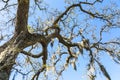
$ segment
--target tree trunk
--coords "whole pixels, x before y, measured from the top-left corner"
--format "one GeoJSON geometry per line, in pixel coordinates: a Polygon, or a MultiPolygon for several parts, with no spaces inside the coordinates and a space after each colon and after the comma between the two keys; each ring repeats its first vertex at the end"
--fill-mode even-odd
{"type": "Polygon", "coordinates": [[[10,75],[11,71],[12,68],[15,63],[15,60],[18,54],[22,49],[26,47],[26,44],[23,44],[27,41],[26,34],[25,33],[21,33],[17,36],[15,36],[10,40],[2,46],[0,48],[0,80],[8,80],[10,75]],[[26,37],[26,40],[25,42],[25,39],[26,37]]]}
{"type": "Polygon", "coordinates": [[[13,35],[12,39],[7,42],[2,46],[0,46],[0,80],[9,80],[9,78],[11,71],[12,68],[15,63],[15,60],[19,52],[25,48],[25,47],[29,46],[34,43],[36,43],[35,41],[31,41],[32,37],[30,33],[29,35],[27,28],[28,20],[29,4],[29,0],[18,0],[18,6],[16,19],[15,30],[14,37],[13,35]]]}
{"type": "Polygon", "coordinates": [[[7,44],[3,44],[5,45],[1,47],[0,50],[1,50],[0,53],[0,80],[8,80],[9,78],[12,67],[15,63],[15,60],[19,51],[16,45],[13,45],[13,42],[12,44],[8,42],[7,44]]]}
{"type": "Polygon", "coordinates": [[[18,0],[18,7],[16,15],[17,15],[16,18],[15,31],[13,37],[7,42],[1,46],[0,47],[0,80],[9,80],[10,75],[11,71],[12,68],[15,63],[16,58],[21,51],[25,48],[34,44],[37,42],[44,42],[45,44],[45,40],[46,41],[44,36],[39,34],[30,34],[28,31],[27,27],[28,21],[29,5],[29,0],[18,0]]]}
{"type": "Polygon", "coordinates": [[[8,80],[10,75],[11,71],[12,68],[15,63],[15,60],[18,54],[25,48],[36,43],[37,42],[41,42],[45,41],[44,36],[42,36],[38,34],[39,35],[35,34],[32,34],[24,32],[22,32],[18,35],[16,36],[12,36],[14,37],[2,46],[0,48],[0,80],[8,80]]]}
{"type": "Polygon", "coordinates": [[[0,54],[0,80],[8,80],[9,78],[12,67],[15,63],[15,60],[17,55],[19,51],[20,50],[17,50],[16,46],[15,48],[13,44],[12,46],[10,45],[4,49],[0,54]]]}

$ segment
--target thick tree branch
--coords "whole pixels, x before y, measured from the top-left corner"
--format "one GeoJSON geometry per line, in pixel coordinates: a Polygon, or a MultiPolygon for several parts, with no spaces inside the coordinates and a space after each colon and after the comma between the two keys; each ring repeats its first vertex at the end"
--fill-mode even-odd
{"type": "Polygon", "coordinates": [[[21,31],[28,32],[27,27],[28,19],[29,5],[29,0],[18,0],[18,5],[17,14],[16,21],[15,32],[17,36],[21,31]]]}

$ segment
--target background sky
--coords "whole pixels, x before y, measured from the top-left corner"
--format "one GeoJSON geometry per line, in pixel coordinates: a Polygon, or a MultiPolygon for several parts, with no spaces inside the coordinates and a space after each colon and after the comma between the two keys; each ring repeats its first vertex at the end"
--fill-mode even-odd
{"type": "MultiPolygon", "coordinates": [[[[77,69],[79,70],[75,71],[72,67],[73,66],[69,66],[69,68],[65,71],[63,72],[62,77],[64,77],[60,80],[64,79],[62,80],[88,80],[88,78],[86,74],[87,74],[86,68],[88,68],[84,65],[86,65],[86,63],[85,59],[87,59],[86,57],[82,56],[81,55],[78,61],[78,67],[77,69]]],[[[113,61],[109,55],[110,54],[102,53],[101,56],[101,61],[103,65],[105,65],[106,70],[107,70],[111,77],[111,80],[120,80],[120,65],[114,62],[113,61]]],[[[65,10],[64,2],[63,1],[65,0],[45,0],[50,6],[51,7],[59,9],[63,11],[65,10]]],[[[120,31],[120,29],[114,29],[109,32],[110,33],[105,34],[105,36],[103,38],[105,41],[110,39],[114,37],[120,37],[119,33],[120,31]]],[[[99,75],[96,80],[106,80],[106,78],[104,76],[100,75],[99,75]]],[[[120,3],[120,2],[119,0],[114,0],[118,5],[120,3]]],[[[105,0],[105,3],[109,3],[110,0],[105,0]]],[[[117,6],[119,6],[119,10],[120,9],[120,5],[117,6]]]]}
{"type": "MultiPolygon", "coordinates": [[[[87,74],[87,70],[85,69],[87,69],[86,64],[87,66],[87,61],[88,57],[87,59],[88,56],[79,56],[79,59],[77,63],[77,71],[74,70],[72,66],[69,66],[67,70],[66,68],[66,71],[64,71],[61,78],[59,79],[62,80],[88,80],[88,78],[86,74],[87,74]]],[[[112,61],[111,56],[110,58],[109,54],[107,54],[103,52],[102,54],[101,52],[101,60],[102,64],[104,64],[106,69],[110,75],[112,80],[120,80],[120,65],[119,65],[112,61]]],[[[52,8],[50,9],[55,8],[53,9],[57,8],[59,10],[64,11],[65,9],[65,5],[64,7],[65,3],[64,5],[64,0],[44,0],[48,5],[49,3],[49,8],[52,8]]],[[[120,29],[111,29],[109,33],[105,34],[105,36],[103,37],[105,41],[114,37],[120,37],[119,33],[120,31],[120,29]]],[[[107,80],[103,77],[105,76],[99,75],[96,80],[107,80]]],[[[18,75],[16,79],[20,80],[22,77],[21,75],[18,75]]],[[[120,3],[120,2],[119,0],[113,0],[117,2],[118,5],[120,3]]],[[[39,13],[38,15],[42,15],[43,17],[44,19],[44,15],[41,14],[43,13],[39,13]]],[[[108,0],[104,0],[106,1],[105,3],[109,2],[108,0]]],[[[31,21],[32,20],[29,20],[29,24],[31,21]]],[[[120,5],[117,6],[119,6],[120,9],[120,5]]],[[[2,5],[1,3],[0,6],[2,5]]],[[[6,31],[5,33],[7,33],[6,31]]],[[[1,42],[0,44],[2,44],[1,42]]],[[[42,80],[41,78],[40,80],[42,80]]]]}

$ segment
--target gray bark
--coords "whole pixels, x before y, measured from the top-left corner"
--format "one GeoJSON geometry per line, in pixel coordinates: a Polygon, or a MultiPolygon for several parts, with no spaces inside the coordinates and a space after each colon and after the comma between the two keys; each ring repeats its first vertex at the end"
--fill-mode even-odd
{"type": "Polygon", "coordinates": [[[28,17],[29,7],[29,0],[18,0],[18,6],[16,20],[15,28],[15,32],[13,38],[7,42],[2,46],[0,46],[0,80],[8,80],[10,75],[11,71],[12,68],[15,63],[15,60],[19,52],[24,48],[31,44],[29,41],[28,31],[27,28],[28,17]],[[26,38],[27,36],[28,38],[26,38]]]}
{"type": "Polygon", "coordinates": [[[8,80],[9,78],[12,67],[15,63],[15,60],[17,55],[19,51],[16,46],[15,48],[14,45],[8,45],[0,54],[0,80],[8,80]]]}

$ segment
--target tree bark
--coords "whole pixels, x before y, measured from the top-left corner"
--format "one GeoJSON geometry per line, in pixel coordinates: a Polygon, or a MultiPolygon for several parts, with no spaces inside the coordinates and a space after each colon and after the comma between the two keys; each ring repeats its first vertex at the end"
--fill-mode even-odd
{"type": "Polygon", "coordinates": [[[28,18],[29,6],[29,0],[18,0],[18,6],[16,19],[15,32],[16,36],[17,34],[18,36],[21,31],[28,32],[27,26],[28,22],[28,18]]]}
{"type": "Polygon", "coordinates": [[[8,80],[9,78],[12,67],[15,63],[15,60],[19,51],[20,50],[16,49],[18,48],[13,45],[10,45],[6,47],[0,54],[0,80],[8,80]]]}
{"type": "Polygon", "coordinates": [[[16,19],[15,32],[13,36],[9,41],[4,44],[5,45],[0,46],[0,80],[9,80],[9,78],[11,71],[12,68],[15,63],[15,60],[20,51],[26,47],[34,43],[28,42],[30,41],[29,38],[30,34],[29,34],[27,29],[28,19],[29,4],[29,0],[18,0],[18,6],[16,19]]]}

